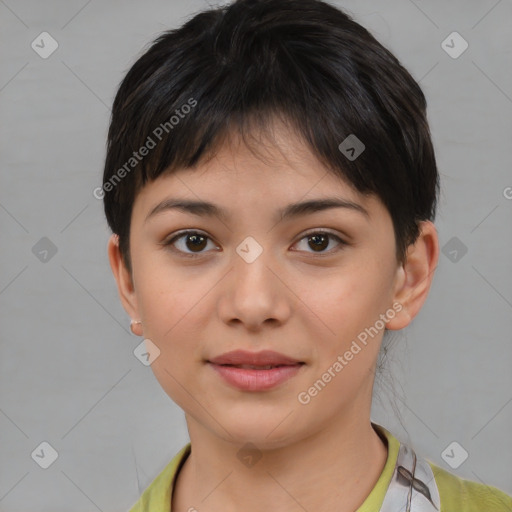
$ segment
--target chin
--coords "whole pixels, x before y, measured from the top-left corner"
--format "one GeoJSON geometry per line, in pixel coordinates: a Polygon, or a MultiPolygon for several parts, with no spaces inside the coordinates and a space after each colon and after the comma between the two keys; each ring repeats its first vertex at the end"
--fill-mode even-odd
{"type": "Polygon", "coordinates": [[[289,421],[292,415],[288,416],[289,410],[287,412],[278,416],[269,413],[266,417],[263,413],[248,414],[234,418],[228,417],[223,418],[222,424],[231,435],[226,436],[224,431],[221,436],[227,441],[238,445],[242,445],[249,442],[262,449],[277,449],[288,445],[296,441],[301,437],[297,430],[298,424],[293,421],[289,421]]]}

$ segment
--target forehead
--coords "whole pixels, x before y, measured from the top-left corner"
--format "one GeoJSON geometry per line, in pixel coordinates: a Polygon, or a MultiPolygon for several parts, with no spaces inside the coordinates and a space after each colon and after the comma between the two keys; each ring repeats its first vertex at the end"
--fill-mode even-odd
{"type": "Polygon", "coordinates": [[[164,174],[144,187],[137,196],[134,207],[134,215],[146,215],[160,202],[166,198],[175,197],[221,205],[224,210],[261,212],[296,202],[322,198],[336,198],[361,205],[366,209],[384,208],[377,197],[361,194],[345,179],[324,165],[301,139],[291,130],[280,123],[275,123],[268,130],[253,132],[242,138],[238,132],[231,132],[217,149],[192,168],[179,170],[164,174]]]}

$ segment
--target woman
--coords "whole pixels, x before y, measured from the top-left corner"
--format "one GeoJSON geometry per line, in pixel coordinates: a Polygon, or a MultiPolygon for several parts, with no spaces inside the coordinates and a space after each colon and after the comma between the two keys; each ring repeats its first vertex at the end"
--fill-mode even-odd
{"type": "Polygon", "coordinates": [[[101,196],[112,233],[107,250],[123,306],[132,319],[132,332],[144,338],[143,356],[166,393],[184,410],[190,441],[148,487],[131,511],[302,510],[327,512],[512,510],[512,499],[497,488],[460,479],[429,462],[369,418],[378,357],[386,331],[404,329],[418,313],[426,299],[438,260],[439,242],[433,223],[440,183],[426,116],[426,100],[419,86],[388,50],[343,12],[318,0],[239,0],[230,6],[199,13],[182,27],[162,34],[126,74],[114,101],[101,196]]]}

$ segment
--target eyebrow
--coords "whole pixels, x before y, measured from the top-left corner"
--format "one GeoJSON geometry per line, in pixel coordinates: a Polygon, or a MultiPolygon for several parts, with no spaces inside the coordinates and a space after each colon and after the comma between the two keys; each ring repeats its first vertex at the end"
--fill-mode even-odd
{"type": "MultiPolygon", "coordinates": [[[[290,204],[276,212],[276,221],[294,218],[334,208],[344,208],[359,212],[369,220],[370,216],[367,210],[359,204],[342,198],[331,197],[290,204]]],[[[151,218],[165,211],[176,210],[203,217],[212,216],[224,221],[228,221],[230,216],[226,210],[210,202],[181,199],[166,198],[153,208],[146,217],[145,223],[151,218]]]]}

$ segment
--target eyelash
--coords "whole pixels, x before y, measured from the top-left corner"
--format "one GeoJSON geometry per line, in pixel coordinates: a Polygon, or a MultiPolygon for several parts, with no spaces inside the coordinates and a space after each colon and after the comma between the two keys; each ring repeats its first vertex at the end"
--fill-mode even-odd
{"type": "MultiPolygon", "coordinates": [[[[181,256],[193,259],[203,256],[205,252],[195,253],[187,253],[173,247],[173,244],[178,240],[185,237],[187,235],[195,234],[203,236],[209,240],[212,239],[203,232],[192,230],[186,230],[178,233],[174,236],[163,243],[163,245],[181,256]]],[[[333,252],[336,252],[348,244],[338,236],[330,231],[320,230],[316,230],[308,231],[299,239],[297,243],[310,236],[319,234],[326,235],[340,243],[338,249],[336,249],[319,253],[310,253],[317,257],[323,257],[323,255],[329,255],[333,252]]]]}

